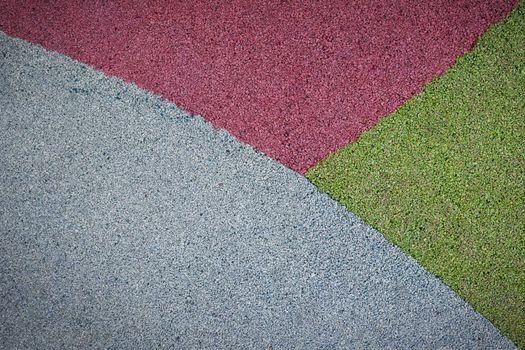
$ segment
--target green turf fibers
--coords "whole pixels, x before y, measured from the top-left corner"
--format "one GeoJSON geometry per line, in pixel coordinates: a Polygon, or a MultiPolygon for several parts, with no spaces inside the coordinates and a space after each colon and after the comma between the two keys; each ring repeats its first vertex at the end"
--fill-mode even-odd
{"type": "Polygon", "coordinates": [[[525,349],[525,1],[521,1],[517,8],[504,20],[494,26],[479,39],[473,50],[462,57],[442,76],[427,84],[424,90],[359,138],[355,143],[345,146],[309,170],[306,175],[310,180],[380,231],[440,278],[521,347],[525,349]]]}

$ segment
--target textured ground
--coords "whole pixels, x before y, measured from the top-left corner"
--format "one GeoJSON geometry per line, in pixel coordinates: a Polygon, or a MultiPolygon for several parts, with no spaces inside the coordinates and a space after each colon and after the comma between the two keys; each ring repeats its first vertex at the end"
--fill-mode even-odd
{"type": "Polygon", "coordinates": [[[93,65],[111,75],[116,75],[163,96],[192,112],[197,113],[286,165],[302,173],[329,153],[345,145],[413,95],[434,76],[442,73],[457,57],[471,47],[474,41],[488,26],[508,13],[515,0],[426,0],[345,1],[151,1],[129,2],[64,0],[47,2],[37,1],[4,0],[0,4],[0,29],[12,35],[21,37],[93,65]]]}
{"type": "Polygon", "coordinates": [[[480,38],[474,50],[463,57],[441,77],[427,86],[424,91],[365,134],[355,143],[347,146],[307,172],[307,177],[393,241],[442,279],[525,349],[525,18],[525,7],[523,1],[516,11],[480,38]]]}
{"type": "Polygon", "coordinates": [[[301,173],[331,152],[347,144],[405,101],[454,62],[487,27],[508,13],[516,0],[409,1],[347,2],[281,1],[210,2],[20,1],[0,1],[0,29],[92,65],[100,71],[0,32],[0,348],[141,347],[333,348],[363,347],[386,348],[513,348],[512,344],[460,298],[464,298],[520,346],[525,347],[525,99],[525,0],[511,16],[482,37],[474,50],[375,127],[307,172],[306,176],[423,264],[419,265],[289,167],[301,173]],[[137,83],[166,100],[106,74],[137,83]],[[435,274],[458,293],[460,297],[423,269],[435,274]],[[167,100],[203,117],[192,117],[167,100]],[[274,158],[270,158],[240,141],[244,141],[274,158]]]}
{"type": "Polygon", "coordinates": [[[432,275],[314,186],[308,180],[197,117],[191,117],[169,104],[133,86],[106,76],[68,58],[0,33],[0,206],[0,292],[0,344],[5,348],[152,348],[156,347],[205,348],[344,348],[361,347],[384,348],[513,348],[512,344],[489,323],[432,275]]]}

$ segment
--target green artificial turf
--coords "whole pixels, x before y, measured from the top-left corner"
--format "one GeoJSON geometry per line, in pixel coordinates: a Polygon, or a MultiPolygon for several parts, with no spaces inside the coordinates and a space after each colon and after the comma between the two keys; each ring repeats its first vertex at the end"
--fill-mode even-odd
{"type": "Polygon", "coordinates": [[[462,57],[442,76],[427,84],[423,91],[362,135],[355,143],[345,146],[305,173],[309,179],[382,233],[441,279],[521,347],[525,347],[525,6],[522,0],[517,8],[504,20],[495,25],[479,39],[473,50],[462,57]]]}

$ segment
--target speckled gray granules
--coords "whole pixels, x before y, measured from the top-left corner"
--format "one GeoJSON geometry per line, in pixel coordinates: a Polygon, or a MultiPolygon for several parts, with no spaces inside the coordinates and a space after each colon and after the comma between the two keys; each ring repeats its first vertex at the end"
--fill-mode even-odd
{"type": "Polygon", "coordinates": [[[256,348],[260,349],[323,348],[513,348],[512,344],[449,289],[369,227],[317,189],[303,177],[201,120],[150,94],[62,56],[0,33],[0,346],[4,348],[256,348]]]}

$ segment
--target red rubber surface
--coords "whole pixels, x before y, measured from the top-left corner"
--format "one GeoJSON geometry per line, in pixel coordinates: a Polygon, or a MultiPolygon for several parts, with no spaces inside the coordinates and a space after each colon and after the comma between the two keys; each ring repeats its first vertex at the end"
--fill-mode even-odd
{"type": "Polygon", "coordinates": [[[488,26],[508,13],[515,0],[467,0],[457,1],[431,0],[353,1],[348,6],[346,1],[179,1],[146,1],[133,5],[131,1],[51,1],[47,4],[42,1],[3,0],[0,4],[0,28],[9,34],[24,38],[93,65],[111,75],[116,75],[161,95],[193,113],[200,113],[217,127],[225,128],[238,138],[253,145],[288,166],[302,173],[326,155],[353,140],[363,131],[421,89],[422,85],[451,65],[456,57],[471,47],[474,41],[488,26]]]}

